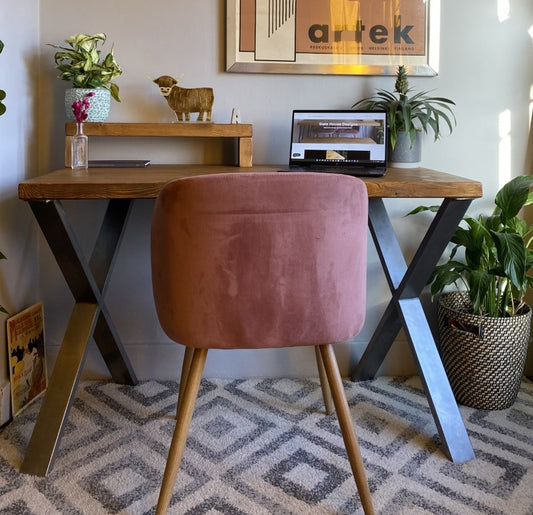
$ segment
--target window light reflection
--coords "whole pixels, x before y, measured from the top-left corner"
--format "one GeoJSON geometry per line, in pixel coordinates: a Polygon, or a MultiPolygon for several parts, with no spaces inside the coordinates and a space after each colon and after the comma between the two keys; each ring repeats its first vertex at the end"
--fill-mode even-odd
{"type": "Polygon", "coordinates": [[[530,88],[530,92],[529,115],[529,119],[530,121],[531,119],[532,123],[531,129],[533,130],[533,84],[530,88]]]}
{"type": "Polygon", "coordinates": [[[503,22],[509,18],[510,14],[510,4],[509,0],[498,0],[497,5],[497,9],[498,21],[503,22]]]}

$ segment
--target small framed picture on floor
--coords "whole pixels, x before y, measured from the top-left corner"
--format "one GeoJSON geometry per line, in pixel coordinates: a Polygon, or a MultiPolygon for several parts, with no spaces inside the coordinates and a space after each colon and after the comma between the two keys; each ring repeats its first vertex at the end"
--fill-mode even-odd
{"type": "Polygon", "coordinates": [[[36,399],[46,390],[48,382],[46,366],[44,332],[44,312],[42,303],[38,303],[11,317],[7,321],[7,334],[9,358],[9,367],[11,387],[12,412],[14,416],[36,399]]]}

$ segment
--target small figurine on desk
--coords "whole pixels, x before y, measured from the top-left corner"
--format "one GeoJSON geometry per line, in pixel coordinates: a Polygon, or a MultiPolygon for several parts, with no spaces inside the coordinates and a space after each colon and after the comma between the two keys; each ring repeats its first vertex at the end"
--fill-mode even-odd
{"type": "Polygon", "coordinates": [[[176,114],[178,121],[190,121],[190,113],[199,112],[197,121],[204,121],[204,114],[206,122],[210,122],[214,96],[212,88],[194,88],[190,89],[178,87],[178,81],[170,76],[165,75],[153,80],[158,86],[162,94],[165,98],[169,106],[176,114]]]}

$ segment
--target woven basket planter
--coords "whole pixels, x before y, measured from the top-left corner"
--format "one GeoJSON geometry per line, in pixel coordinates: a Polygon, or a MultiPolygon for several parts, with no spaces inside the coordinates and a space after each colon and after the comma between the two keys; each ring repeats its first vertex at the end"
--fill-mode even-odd
{"type": "Polygon", "coordinates": [[[438,321],[440,337],[439,351],[452,389],[457,401],[461,404],[478,409],[491,410],[498,410],[510,407],[516,399],[524,369],[529,341],[531,322],[531,310],[529,306],[518,316],[497,318],[474,315],[470,313],[470,302],[466,294],[459,292],[453,292],[441,295],[438,307],[438,321]]]}

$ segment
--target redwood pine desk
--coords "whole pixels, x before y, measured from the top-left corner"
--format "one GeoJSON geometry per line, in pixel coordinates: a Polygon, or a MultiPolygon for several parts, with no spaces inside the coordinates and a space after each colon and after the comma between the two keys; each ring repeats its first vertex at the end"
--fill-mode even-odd
{"type": "MultiPolygon", "coordinates": [[[[87,176],[75,176],[69,167],[19,183],[19,198],[28,202],[74,296],[75,304],[25,457],[21,467],[22,472],[43,476],[50,470],[78,383],[89,339],[93,336],[115,382],[136,385],[136,378],[104,302],[105,292],[134,199],[155,199],[164,185],[172,179],[207,174],[275,171],[280,167],[268,166],[241,167],[217,165],[152,165],[146,168],[109,168],[89,169],[87,176]],[[60,201],[67,200],[108,199],[109,203],[90,260],[84,256],[60,201]]],[[[352,380],[370,379],[375,375],[399,330],[404,327],[445,452],[452,461],[463,462],[475,456],[420,302],[419,296],[431,272],[472,200],[482,195],[481,183],[475,181],[426,169],[389,169],[385,177],[364,179],[369,194],[369,227],[391,291],[392,298],[361,360],[352,374],[352,380]],[[433,198],[444,200],[410,264],[406,264],[383,202],[384,198],[433,198]]]]}

